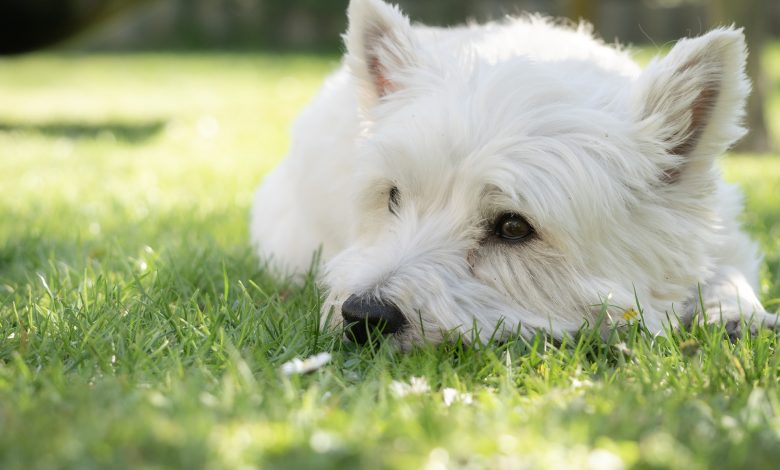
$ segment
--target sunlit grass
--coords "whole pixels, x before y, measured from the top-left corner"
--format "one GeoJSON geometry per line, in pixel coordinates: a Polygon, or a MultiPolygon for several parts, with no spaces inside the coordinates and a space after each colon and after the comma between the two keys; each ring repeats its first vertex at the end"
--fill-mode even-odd
{"type": "MultiPolygon", "coordinates": [[[[634,326],[605,342],[589,333],[556,347],[543,338],[467,348],[460,345],[431,346],[403,356],[383,347],[358,349],[318,329],[318,292],[311,282],[301,289],[280,283],[263,274],[247,245],[247,214],[254,186],[286,151],[289,124],[314,92],[335,58],[226,55],[33,56],[0,62],[0,468],[180,467],[185,468],[452,468],[607,468],[610,464],[662,468],[771,468],[780,456],[777,339],[765,333],[732,346],[717,329],[682,332],[654,339],[634,326]],[[332,352],[332,362],[310,375],[286,377],[278,372],[283,362],[323,351],[332,352]],[[407,382],[423,376],[429,387],[419,395],[398,396],[393,381],[407,382]],[[447,386],[472,395],[472,403],[445,404],[441,391],[447,386]]],[[[780,296],[780,159],[742,156],[725,160],[726,175],[746,188],[748,209],[746,224],[768,254],[761,295],[766,302],[780,296]]]]}

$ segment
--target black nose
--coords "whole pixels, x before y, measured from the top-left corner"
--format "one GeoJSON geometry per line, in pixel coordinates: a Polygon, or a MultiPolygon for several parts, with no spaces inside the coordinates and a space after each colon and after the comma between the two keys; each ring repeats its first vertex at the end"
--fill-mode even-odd
{"type": "Polygon", "coordinates": [[[404,316],[395,305],[377,300],[367,296],[361,296],[351,295],[342,305],[342,314],[348,338],[361,345],[366,343],[372,330],[385,335],[389,335],[401,330],[406,323],[404,316]]]}

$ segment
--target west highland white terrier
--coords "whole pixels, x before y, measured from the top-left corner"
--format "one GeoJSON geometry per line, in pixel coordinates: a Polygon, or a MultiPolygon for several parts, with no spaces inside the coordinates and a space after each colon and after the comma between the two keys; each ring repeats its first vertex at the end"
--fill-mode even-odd
{"type": "Polygon", "coordinates": [[[760,257],[755,246],[740,229],[741,196],[736,188],[723,182],[716,160],[745,132],[741,125],[750,84],[745,74],[746,47],[742,31],[723,27],[697,38],[680,40],[666,57],[654,60],[642,70],[623,50],[594,39],[588,27],[568,28],[534,16],[448,30],[411,24],[400,10],[379,0],[351,0],[344,61],[294,126],[290,154],[265,180],[257,192],[251,219],[251,239],[260,256],[278,273],[305,273],[312,265],[312,255],[321,248],[322,278],[328,292],[322,312],[333,324],[349,326],[348,335],[363,343],[370,328],[379,328],[404,348],[423,341],[440,341],[449,331],[483,339],[545,330],[558,337],[595,323],[603,311],[616,323],[640,313],[647,328],[654,332],[701,317],[725,322],[730,333],[739,334],[741,325],[774,325],[778,317],[765,312],[755,294],[760,257]]]}

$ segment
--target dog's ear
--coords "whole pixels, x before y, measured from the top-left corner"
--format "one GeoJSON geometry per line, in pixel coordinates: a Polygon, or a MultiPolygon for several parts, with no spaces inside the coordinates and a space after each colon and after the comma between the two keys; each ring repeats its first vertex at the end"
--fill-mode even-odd
{"type": "Polygon", "coordinates": [[[690,175],[693,180],[702,180],[699,176],[710,173],[714,161],[744,134],[743,122],[745,101],[751,87],[745,73],[746,49],[743,31],[722,27],[697,38],[680,40],[665,58],[653,60],[638,78],[632,96],[634,110],[638,110],[642,133],[651,140],[654,147],[663,149],[658,156],[664,182],[674,183],[690,175]]]}
{"type": "Polygon", "coordinates": [[[373,104],[379,98],[397,90],[396,78],[416,62],[414,54],[415,47],[412,29],[409,19],[403,14],[397,6],[392,6],[379,0],[351,0],[348,10],[349,27],[344,39],[347,50],[347,64],[362,88],[364,105],[373,104]]]}

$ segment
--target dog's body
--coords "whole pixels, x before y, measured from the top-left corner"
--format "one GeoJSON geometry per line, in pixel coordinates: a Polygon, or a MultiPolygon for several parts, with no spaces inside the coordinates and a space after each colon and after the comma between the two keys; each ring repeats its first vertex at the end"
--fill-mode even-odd
{"type": "Polygon", "coordinates": [[[294,126],[291,153],[265,181],[257,193],[251,221],[251,238],[262,259],[280,273],[301,273],[310,269],[313,253],[321,247],[329,296],[323,309],[336,320],[387,322],[401,344],[440,339],[444,331],[473,332],[484,338],[500,333],[544,329],[559,336],[592,322],[605,305],[615,321],[639,306],[647,327],[660,333],[667,321],[688,321],[704,306],[709,316],[738,325],[742,314],[757,324],[774,322],[775,316],[765,313],[755,294],[759,257],[753,243],[741,232],[736,219],[741,209],[739,192],[722,181],[715,160],[742,135],[741,120],[749,85],[744,74],[745,46],[741,32],[722,28],[699,38],[680,41],[666,58],[654,61],[643,71],[622,51],[595,40],[587,30],[561,28],[541,19],[516,19],[494,24],[447,30],[414,26],[396,9],[376,0],[352,0],[345,62],[294,126]]]}

